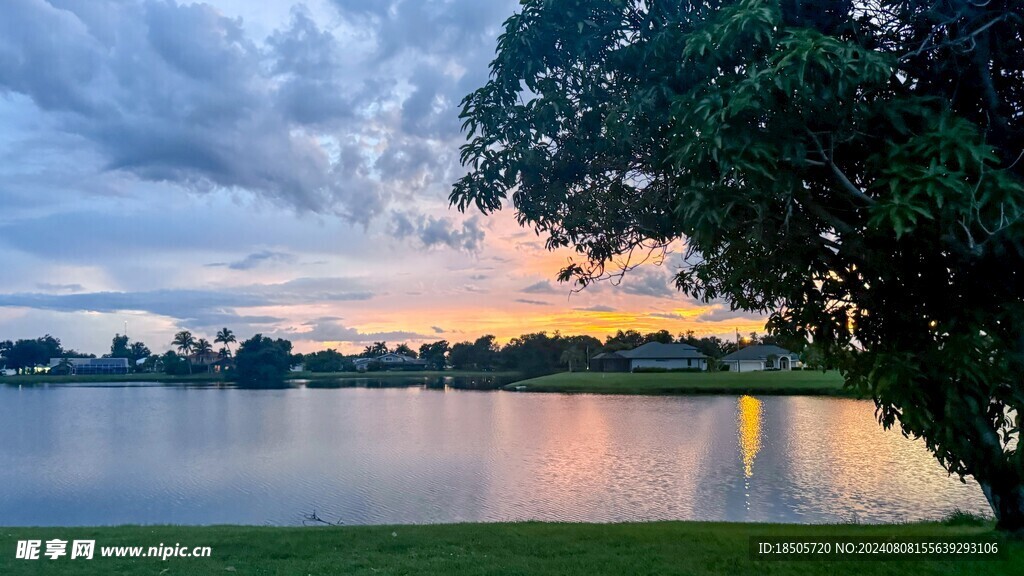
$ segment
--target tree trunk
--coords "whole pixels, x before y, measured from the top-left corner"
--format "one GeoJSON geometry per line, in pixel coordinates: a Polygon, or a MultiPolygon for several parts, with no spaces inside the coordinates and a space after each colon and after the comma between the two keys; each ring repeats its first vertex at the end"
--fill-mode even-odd
{"type": "Polygon", "coordinates": [[[1024,531],[1024,485],[1011,479],[1000,478],[996,481],[978,481],[997,519],[997,529],[1014,532],[1024,531]]]}

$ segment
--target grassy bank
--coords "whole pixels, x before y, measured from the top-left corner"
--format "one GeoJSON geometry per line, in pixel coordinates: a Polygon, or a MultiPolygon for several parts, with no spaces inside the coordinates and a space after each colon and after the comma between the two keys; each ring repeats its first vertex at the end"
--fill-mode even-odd
{"type": "Polygon", "coordinates": [[[676,394],[739,394],[780,395],[850,395],[849,391],[843,389],[843,381],[838,372],[799,371],[736,373],[728,372],[684,373],[649,373],[589,372],[561,373],[525,380],[508,385],[505,389],[540,392],[667,395],[676,394]]]}
{"type": "MultiPolygon", "coordinates": [[[[218,374],[200,373],[182,376],[171,376],[164,374],[139,373],[124,375],[50,375],[42,374],[7,376],[0,376],[0,384],[23,385],[77,383],[141,382],[158,383],[181,383],[181,384],[226,382],[225,376],[218,374]]],[[[355,372],[315,373],[309,372],[291,372],[285,376],[285,380],[321,380],[328,381],[363,378],[380,379],[419,377],[424,378],[451,377],[513,377],[518,374],[513,372],[452,371],[380,371],[363,373],[355,372]]]]}
{"type": "Polygon", "coordinates": [[[276,528],[250,527],[0,528],[0,574],[137,575],[229,574],[298,575],[352,574],[360,575],[415,574],[419,576],[444,575],[543,575],[643,574],[815,576],[850,574],[861,576],[886,575],[963,576],[1024,574],[1024,542],[999,540],[1005,555],[999,560],[819,561],[754,561],[749,557],[750,537],[812,538],[822,540],[837,537],[933,538],[946,540],[971,536],[1000,539],[989,527],[951,526],[930,523],[890,526],[829,526],[662,522],[630,524],[552,524],[538,523],[408,526],[276,528]],[[14,559],[17,539],[95,539],[97,557],[92,560],[42,559],[29,561],[14,559]],[[161,544],[212,547],[210,558],[99,558],[101,546],[156,546],[161,544]]]}

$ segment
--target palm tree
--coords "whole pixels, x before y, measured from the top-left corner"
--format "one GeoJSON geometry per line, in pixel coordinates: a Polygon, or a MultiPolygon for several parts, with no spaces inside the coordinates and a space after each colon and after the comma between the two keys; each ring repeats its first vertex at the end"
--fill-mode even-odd
{"type": "Polygon", "coordinates": [[[234,334],[231,330],[226,327],[217,332],[214,342],[223,344],[227,347],[230,357],[230,343],[238,342],[234,334]]]}
{"type": "Polygon", "coordinates": [[[195,353],[201,364],[206,365],[208,373],[210,370],[210,364],[206,360],[209,355],[213,353],[213,348],[211,343],[204,338],[199,338],[195,345],[195,353]]]}
{"type": "Polygon", "coordinates": [[[195,339],[191,332],[184,330],[176,334],[172,343],[177,347],[178,351],[184,355],[189,366],[189,372],[191,375],[191,362],[188,357],[190,353],[194,350],[196,343],[195,339]]]}
{"type": "Polygon", "coordinates": [[[69,358],[65,357],[53,368],[51,368],[51,373],[54,370],[61,374],[65,374],[69,375],[74,374],[74,365],[69,358]]]}

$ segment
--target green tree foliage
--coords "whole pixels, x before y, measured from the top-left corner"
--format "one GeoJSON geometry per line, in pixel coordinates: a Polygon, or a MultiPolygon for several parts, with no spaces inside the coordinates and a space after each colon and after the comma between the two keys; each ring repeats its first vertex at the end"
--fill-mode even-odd
{"type": "Polygon", "coordinates": [[[165,374],[177,376],[191,374],[191,366],[189,361],[184,357],[177,354],[173,351],[169,351],[160,356],[159,363],[154,363],[154,367],[159,364],[165,374]]]}
{"type": "Polygon", "coordinates": [[[627,331],[618,330],[616,334],[607,337],[604,346],[604,351],[608,351],[629,350],[637,347],[645,343],[645,338],[641,333],[635,330],[625,330],[627,331]]]}
{"type": "Polygon", "coordinates": [[[391,350],[391,352],[407,356],[414,358],[417,358],[417,352],[410,348],[407,343],[401,343],[391,350]]]}
{"type": "Polygon", "coordinates": [[[646,334],[644,337],[644,342],[654,342],[670,344],[675,342],[675,339],[669,331],[664,329],[659,331],[646,334]]]}
{"type": "Polygon", "coordinates": [[[180,354],[186,357],[185,361],[188,369],[188,373],[191,374],[191,361],[186,358],[194,351],[196,343],[196,339],[190,331],[185,330],[176,333],[172,343],[177,349],[180,354]]]}
{"type": "Polygon", "coordinates": [[[447,340],[442,340],[432,343],[426,343],[420,346],[419,353],[419,357],[426,362],[429,369],[440,370],[444,370],[446,363],[446,356],[449,350],[449,344],[447,340]]]}
{"type": "Polygon", "coordinates": [[[389,350],[386,342],[374,342],[372,345],[366,346],[360,356],[367,358],[375,358],[387,354],[389,350]]]}
{"type": "Polygon", "coordinates": [[[226,357],[230,357],[231,353],[230,344],[237,342],[237,339],[234,333],[229,328],[225,327],[216,333],[214,342],[217,343],[223,344],[223,348],[229,352],[226,357]]]}
{"type": "Polygon", "coordinates": [[[196,340],[191,332],[186,330],[176,333],[172,343],[177,349],[179,353],[186,355],[190,354],[195,350],[196,340]]]}
{"type": "Polygon", "coordinates": [[[333,349],[329,349],[304,355],[305,369],[311,372],[316,372],[320,373],[329,372],[337,372],[343,369],[345,362],[344,356],[333,349]]]}
{"type": "Polygon", "coordinates": [[[65,356],[60,340],[48,334],[35,339],[20,339],[16,341],[6,341],[2,343],[0,354],[4,357],[6,368],[15,370],[19,373],[23,373],[37,367],[48,366],[51,358],[59,358],[65,356]]]}
{"type": "Polygon", "coordinates": [[[110,352],[106,357],[117,358],[124,358],[128,359],[132,370],[136,370],[136,361],[149,357],[151,353],[150,349],[142,342],[137,342],[129,343],[129,338],[127,335],[115,334],[111,344],[110,352]]]}
{"type": "Polygon", "coordinates": [[[242,342],[235,356],[236,368],[236,379],[241,383],[252,386],[267,386],[280,384],[291,367],[291,342],[281,339],[274,340],[261,334],[257,334],[248,340],[242,342]]]}
{"type": "Polygon", "coordinates": [[[129,337],[126,335],[115,334],[111,345],[110,352],[108,356],[112,358],[122,358],[131,359],[131,352],[129,346],[129,337]]]}
{"type": "Polygon", "coordinates": [[[510,194],[520,222],[547,237],[548,248],[573,247],[581,256],[559,275],[585,286],[636,252],[655,251],[682,237],[689,247],[675,282],[684,294],[706,301],[724,297],[737,308],[770,314],[769,332],[786,340],[812,340],[816,350],[839,363],[849,385],[875,398],[881,423],[922,439],[949,472],[978,479],[1004,529],[1024,529],[1024,452],[1016,444],[1024,411],[1024,163],[1021,158],[1024,124],[1024,3],[1008,0],[873,0],[869,1],[731,0],[697,3],[675,0],[525,0],[499,39],[490,81],[464,99],[462,116],[468,140],[461,153],[469,173],[456,184],[451,199],[460,209],[498,210],[510,194]]]}
{"type": "Polygon", "coordinates": [[[449,361],[455,369],[493,369],[499,362],[499,348],[493,335],[485,335],[472,342],[463,342],[454,344],[449,353],[449,361]]]}
{"type": "Polygon", "coordinates": [[[199,338],[195,343],[193,350],[194,353],[201,358],[205,357],[207,355],[212,354],[213,350],[213,346],[209,341],[204,338],[199,338]]]}
{"type": "Polygon", "coordinates": [[[529,376],[553,373],[565,368],[571,371],[586,367],[588,358],[601,350],[601,341],[589,336],[564,336],[557,332],[552,336],[548,336],[544,331],[539,333],[525,334],[511,340],[500,352],[501,363],[505,368],[515,370],[529,376]]]}
{"type": "Polygon", "coordinates": [[[716,336],[712,336],[697,338],[692,330],[679,335],[678,342],[684,343],[694,346],[701,352],[711,358],[717,359],[732,352],[736,351],[737,347],[735,342],[726,341],[716,336]]]}
{"type": "Polygon", "coordinates": [[[142,341],[137,341],[130,344],[129,349],[129,358],[133,363],[139,360],[147,358],[151,356],[151,351],[142,341]]]}
{"type": "Polygon", "coordinates": [[[527,376],[533,376],[555,372],[562,363],[562,355],[566,347],[560,344],[558,334],[555,338],[549,337],[544,331],[539,333],[525,334],[511,340],[501,351],[502,363],[507,367],[513,367],[527,376]]]}

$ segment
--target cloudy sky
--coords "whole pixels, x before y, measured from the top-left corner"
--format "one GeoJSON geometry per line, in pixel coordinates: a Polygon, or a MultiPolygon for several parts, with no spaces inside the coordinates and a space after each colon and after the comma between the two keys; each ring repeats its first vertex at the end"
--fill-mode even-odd
{"type": "Polygon", "coordinates": [[[371,341],[460,341],[491,332],[502,341],[522,333],[542,330],[603,335],[621,328],[724,335],[763,329],[763,320],[684,299],[669,286],[679,255],[636,270],[617,286],[606,284],[575,294],[553,280],[569,254],[544,252],[543,239],[517,227],[509,210],[489,218],[448,209],[449,186],[460,176],[458,104],[462,96],[484,82],[500,25],[519,3],[507,0],[266,0],[221,0],[194,4],[157,0],[4,0],[0,29],[0,340],[55,334],[69,347],[99,354],[107,350],[114,332],[125,332],[156,350],[166,349],[174,332],[184,328],[211,339],[218,327],[229,326],[243,339],[257,332],[290,338],[301,352],[331,347],[352,351],[371,341]]]}

